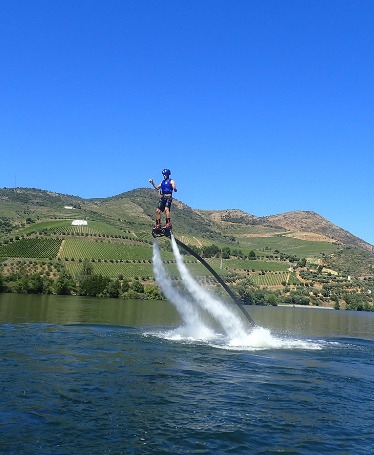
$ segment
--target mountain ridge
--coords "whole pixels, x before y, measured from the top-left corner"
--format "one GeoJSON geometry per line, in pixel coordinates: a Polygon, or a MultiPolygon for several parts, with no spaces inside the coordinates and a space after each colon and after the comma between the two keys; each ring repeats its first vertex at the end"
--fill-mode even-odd
{"type": "MultiPolygon", "coordinates": [[[[210,238],[222,230],[223,235],[238,237],[277,235],[278,236],[290,236],[307,240],[314,240],[331,242],[345,246],[357,248],[372,253],[374,249],[373,245],[354,235],[313,211],[305,211],[299,210],[261,217],[256,216],[238,209],[214,210],[204,210],[192,208],[175,198],[173,204],[173,226],[184,234],[199,234],[199,225],[203,226],[202,233],[206,233],[210,238]]],[[[155,209],[159,194],[150,188],[138,188],[104,198],[86,198],[33,188],[2,188],[0,192],[0,207],[14,203],[13,212],[14,217],[41,212],[42,207],[50,207],[64,213],[64,207],[70,205],[84,210],[86,217],[91,213],[114,216],[114,212],[120,218],[122,213],[140,219],[144,222],[153,222],[155,209]]],[[[11,218],[12,212],[9,208],[11,218]]],[[[6,213],[5,209],[1,212],[6,213]]]]}
{"type": "Polygon", "coordinates": [[[347,246],[353,246],[369,252],[373,252],[373,246],[369,243],[352,234],[348,231],[334,224],[314,211],[292,211],[281,214],[259,217],[237,209],[227,209],[214,211],[210,210],[198,210],[202,215],[205,211],[207,217],[219,223],[240,223],[254,226],[254,225],[266,227],[279,228],[280,230],[279,235],[289,235],[293,232],[296,239],[299,233],[304,233],[303,239],[318,240],[309,234],[316,234],[319,241],[330,241],[347,246]]]}

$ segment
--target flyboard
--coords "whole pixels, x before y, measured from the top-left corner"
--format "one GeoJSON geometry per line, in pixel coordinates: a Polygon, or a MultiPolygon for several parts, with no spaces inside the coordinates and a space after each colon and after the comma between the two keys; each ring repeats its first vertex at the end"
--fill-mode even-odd
{"type": "Polygon", "coordinates": [[[152,235],[154,238],[158,237],[162,237],[164,236],[170,238],[171,238],[171,228],[161,227],[155,227],[152,231],[152,235]]]}
{"type": "MultiPolygon", "coordinates": [[[[214,269],[199,255],[192,249],[175,237],[174,238],[177,244],[186,251],[197,259],[200,263],[206,267],[211,274],[212,274],[225,290],[236,304],[237,304],[244,315],[251,325],[255,328],[256,324],[245,308],[243,304],[226,284],[214,269]]],[[[154,228],[152,231],[152,235],[154,238],[159,237],[167,237],[171,239],[172,232],[170,228],[161,227],[159,228],[154,228]]]]}

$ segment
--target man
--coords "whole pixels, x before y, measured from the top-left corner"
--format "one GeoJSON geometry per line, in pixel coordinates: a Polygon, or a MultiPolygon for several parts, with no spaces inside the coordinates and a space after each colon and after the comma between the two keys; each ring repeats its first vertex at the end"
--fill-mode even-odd
{"type": "Polygon", "coordinates": [[[171,215],[170,215],[172,199],[172,192],[177,190],[175,182],[173,179],[170,179],[171,171],[168,169],[164,169],[162,172],[163,177],[163,181],[158,185],[155,184],[153,179],[148,179],[155,189],[160,190],[161,197],[160,197],[156,211],[156,225],[155,229],[161,229],[161,212],[165,211],[166,219],[166,224],[164,228],[171,229],[171,215]]]}

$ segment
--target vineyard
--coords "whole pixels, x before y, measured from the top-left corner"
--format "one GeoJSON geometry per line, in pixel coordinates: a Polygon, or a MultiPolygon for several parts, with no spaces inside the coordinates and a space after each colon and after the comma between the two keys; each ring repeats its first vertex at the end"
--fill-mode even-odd
{"type": "MultiPolygon", "coordinates": [[[[222,262],[223,267],[232,270],[241,270],[245,271],[258,270],[271,271],[273,272],[280,271],[284,272],[288,270],[290,266],[289,262],[281,261],[258,260],[224,259],[222,262]]],[[[215,259],[215,265],[218,266],[219,259],[215,259]]]]}
{"type": "Polygon", "coordinates": [[[290,272],[270,272],[272,273],[256,274],[251,275],[251,278],[256,285],[263,287],[280,286],[284,283],[288,282],[290,276],[290,272]]]}
{"type": "Polygon", "coordinates": [[[55,220],[57,221],[40,222],[32,224],[21,230],[19,234],[28,235],[38,233],[48,235],[69,235],[92,236],[119,236],[121,237],[125,234],[129,234],[133,238],[137,237],[129,230],[122,230],[103,222],[95,221],[89,221],[87,225],[72,225],[72,220],[55,220]]]}
{"type": "MultiPolygon", "coordinates": [[[[77,239],[68,238],[64,240],[59,256],[62,258],[75,259],[81,258],[86,259],[115,260],[144,260],[148,261],[152,259],[152,245],[139,245],[129,244],[112,241],[77,239]]],[[[170,252],[165,252],[166,259],[172,259],[173,257],[170,252]]]]}
{"type": "MultiPolygon", "coordinates": [[[[153,251],[151,243],[138,245],[114,238],[107,240],[92,238],[67,237],[63,240],[56,238],[27,238],[12,242],[0,247],[0,257],[27,258],[58,258],[64,262],[68,271],[74,276],[82,270],[82,260],[87,259],[93,263],[95,273],[112,278],[120,276],[129,279],[135,276],[146,278],[153,277],[152,260],[153,251]]],[[[287,271],[289,263],[281,261],[266,261],[231,258],[233,259],[206,258],[206,260],[222,277],[229,276],[245,275],[250,273],[254,283],[259,286],[279,286],[285,282],[292,284],[296,278],[287,271]]],[[[183,258],[187,267],[195,277],[207,277],[211,275],[202,264],[187,255],[183,258]]],[[[167,272],[174,278],[179,276],[172,251],[167,248],[162,250],[162,258],[167,272]]],[[[65,222],[59,226],[53,225],[48,228],[54,232],[60,230],[66,234],[66,229],[84,229],[88,226],[67,226],[65,222]]]]}
{"type": "MultiPolygon", "coordinates": [[[[93,265],[93,273],[112,278],[122,277],[128,280],[135,278],[133,277],[146,278],[153,277],[152,263],[139,263],[135,262],[127,263],[119,262],[121,263],[105,262],[95,262],[93,265]]],[[[67,262],[65,264],[67,271],[74,276],[78,275],[82,270],[82,263],[78,262],[67,262]]]]}
{"type": "MultiPolygon", "coordinates": [[[[153,278],[153,265],[151,260],[127,260],[123,261],[117,260],[100,260],[91,260],[94,273],[113,278],[120,276],[122,276],[126,279],[131,279],[135,276],[141,278],[153,278]]],[[[192,261],[186,260],[186,266],[192,275],[196,277],[210,277],[210,274],[202,264],[194,260],[192,261]]],[[[65,267],[74,277],[81,272],[83,265],[82,261],[75,261],[65,260],[65,267]]],[[[174,279],[179,277],[179,272],[174,260],[164,260],[163,263],[165,269],[168,275],[174,279]]]]}
{"type": "Polygon", "coordinates": [[[56,258],[62,241],[56,238],[52,239],[47,239],[31,238],[29,239],[22,239],[18,241],[10,243],[0,246],[0,257],[8,257],[31,258],[56,258]]]}
{"type": "MultiPolygon", "coordinates": [[[[65,221],[39,224],[43,231],[48,230],[47,238],[23,238],[0,246],[0,258],[42,258],[58,259],[64,262],[67,270],[74,276],[81,272],[83,259],[88,259],[93,265],[95,273],[112,278],[123,277],[129,280],[136,276],[145,279],[152,279],[153,275],[152,260],[153,250],[151,241],[138,244],[116,237],[109,238],[72,236],[71,233],[86,230],[88,235],[88,226],[72,226],[65,221]],[[59,232],[61,238],[48,237],[50,233],[57,235],[59,232]]],[[[276,287],[286,284],[295,285],[299,282],[294,273],[289,271],[289,262],[277,260],[253,260],[236,258],[224,259],[214,257],[205,259],[217,272],[221,276],[232,282],[250,275],[255,285],[262,287],[276,287]]],[[[170,248],[170,243],[161,244],[163,265],[172,279],[177,279],[179,275],[174,256],[170,248]]],[[[192,275],[201,279],[210,279],[210,274],[204,266],[190,256],[185,254],[184,260],[192,275]]],[[[101,223],[96,223],[95,232],[96,236],[101,223]]]]}
{"type": "Polygon", "coordinates": [[[251,237],[250,242],[250,247],[261,255],[265,256],[268,255],[276,255],[275,251],[280,251],[287,254],[296,255],[299,257],[312,256],[318,256],[322,253],[327,254],[336,251],[337,247],[335,243],[322,242],[316,241],[313,242],[301,240],[282,235],[276,235],[273,237],[251,237]]]}

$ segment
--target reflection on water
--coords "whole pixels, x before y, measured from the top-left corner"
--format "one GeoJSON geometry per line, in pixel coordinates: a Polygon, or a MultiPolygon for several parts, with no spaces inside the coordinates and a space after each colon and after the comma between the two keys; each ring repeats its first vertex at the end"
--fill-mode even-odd
{"type": "Polygon", "coordinates": [[[179,324],[178,314],[171,305],[163,301],[151,301],[93,298],[76,296],[62,296],[44,295],[40,296],[30,295],[0,294],[0,322],[16,323],[29,322],[41,322],[59,324],[73,324],[77,323],[90,324],[102,324],[132,326],[162,325],[179,324]]]}
{"type": "MultiPolygon", "coordinates": [[[[154,326],[159,327],[180,327],[181,319],[174,306],[166,301],[153,301],[109,299],[69,296],[0,294],[0,323],[42,322],[56,324],[101,324],[140,327],[154,326]]],[[[273,333],[312,337],[351,337],[374,340],[374,313],[362,312],[339,311],[314,308],[274,307],[248,306],[248,310],[258,326],[269,329],[273,333]]]]}
{"type": "Polygon", "coordinates": [[[250,307],[251,314],[259,325],[271,328],[274,330],[297,335],[325,337],[333,338],[343,336],[374,340],[374,313],[364,312],[336,310],[331,309],[300,307],[264,307],[250,307]]]}

